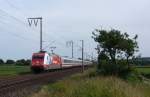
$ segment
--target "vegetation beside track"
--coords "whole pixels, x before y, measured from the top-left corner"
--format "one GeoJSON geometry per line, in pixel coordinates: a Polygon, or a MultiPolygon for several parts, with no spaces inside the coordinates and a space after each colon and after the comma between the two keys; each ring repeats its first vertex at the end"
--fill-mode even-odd
{"type": "Polygon", "coordinates": [[[69,78],[67,78],[61,81],[56,82],[56,83],[45,86],[40,90],[40,92],[33,94],[31,97],[69,97],[150,97],[150,91],[149,93],[150,87],[150,82],[146,83],[144,83],[144,81],[139,82],[135,81],[134,83],[127,80],[123,80],[119,78],[112,76],[101,76],[96,74],[95,71],[91,70],[89,70],[83,74],[77,74],[69,78]]]}
{"type": "Polygon", "coordinates": [[[0,68],[0,76],[13,76],[18,75],[25,74],[30,72],[30,67],[28,66],[23,66],[9,65],[1,65],[0,68]]]}

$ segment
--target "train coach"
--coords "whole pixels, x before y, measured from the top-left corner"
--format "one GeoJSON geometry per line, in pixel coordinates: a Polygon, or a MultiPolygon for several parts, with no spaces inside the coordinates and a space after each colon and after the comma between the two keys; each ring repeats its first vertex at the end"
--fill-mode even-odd
{"type": "MultiPolygon", "coordinates": [[[[65,58],[55,54],[50,54],[44,51],[36,53],[33,53],[32,58],[31,67],[32,71],[37,72],[47,70],[54,69],[58,69],[71,67],[78,66],[82,65],[82,60],[74,59],[65,58]]],[[[84,65],[89,65],[93,63],[89,61],[83,61],[84,65]]]]}

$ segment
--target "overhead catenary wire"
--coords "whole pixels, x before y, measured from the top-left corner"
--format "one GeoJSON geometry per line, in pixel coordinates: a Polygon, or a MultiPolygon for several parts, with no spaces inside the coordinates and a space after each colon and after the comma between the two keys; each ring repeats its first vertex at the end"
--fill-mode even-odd
{"type": "MultiPolygon", "coordinates": [[[[23,21],[20,19],[12,15],[5,11],[1,9],[0,8],[0,12],[4,13],[3,14],[3,16],[7,16],[11,18],[21,24],[29,29],[29,28],[28,24],[23,21]]],[[[32,31],[36,33],[38,31],[36,29],[30,28],[32,31]]]]}
{"type": "MultiPolygon", "coordinates": [[[[67,41],[65,41],[70,39],[66,39],[60,35],[58,36],[57,34],[57,37],[61,37],[59,39],[63,39],[65,42],[64,43],[66,43],[67,41]]],[[[77,43],[74,44],[76,47],[79,47],[80,49],[82,49],[82,46],[77,43]]],[[[87,48],[85,48],[84,53],[88,54],[87,53],[90,53],[88,52],[87,48]]],[[[60,44],[63,45],[62,41],[61,42],[59,42],[60,44]]],[[[53,34],[56,34],[53,32],[53,34]]],[[[66,45],[66,44],[63,44],[66,45]]],[[[79,40],[79,41],[81,41],[79,40]]],[[[55,36],[55,35],[54,35],[55,36]]],[[[89,54],[88,55],[89,55],[89,54]]]]}
{"type": "MultiPolygon", "coordinates": [[[[20,8],[15,6],[10,0],[4,0],[8,5],[16,10],[25,16],[27,16],[27,14],[23,13],[20,9],[20,8]]],[[[36,32],[39,30],[34,29],[31,27],[32,30],[36,32]]],[[[38,20],[36,23],[36,27],[37,25],[38,20]]],[[[28,24],[27,26],[25,22],[25,24],[28,28],[28,24]]],[[[42,34],[46,34],[48,33],[44,33],[42,34]]],[[[23,23],[24,23],[24,22],[23,21],[23,23]]]]}
{"type": "MultiPolygon", "coordinates": [[[[23,24],[25,23],[23,22],[17,18],[11,15],[5,11],[1,9],[0,8],[0,12],[4,13],[2,14],[0,13],[1,18],[3,16],[8,16],[14,20],[23,24]]],[[[23,36],[9,31],[4,31],[7,33],[11,34],[11,35],[19,38],[25,40],[29,40],[34,42],[38,42],[36,40],[28,38],[23,36]]],[[[5,24],[3,25],[7,25],[7,23],[2,21],[0,21],[0,23],[5,24]]],[[[7,28],[7,30],[8,30],[8,29],[7,28]]]]}
{"type": "Polygon", "coordinates": [[[28,15],[23,12],[24,11],[19,10],[22,9],[12,3],[10,0],[2,0],[5,2],[12,8],[19,12],[20,14],[21,12],[21,16],[24,15],[22,16],[26,16],[28,15]]]}
{"type": "MultiPolygon", "coordinates": [[[[29,38],[23,36],[9,31],[5,31],[5,32],[10,34],[11,35],[23,40],[30,41],[37,43],[37,41],[33,39],[29,38]]],[[[0,21],[0,23],[5,24],[4,22],[0,21]]],[[[1,27],[0,27],[1,29],[3,28],[1,27]]],[[[7,29],[6,28],[6,30],[7,30],[7,29]]]]}
{"type": "Polygon", "coordinates": [[[9,0],[2,0],[5,2],[11,7],[17,10],[19,10],[19,8],[15,6],[14,7],[14,3],[13,5],[9,0]]]}
{"type": "Polygon", "coordinates": [[[53,41],[45,47],[42,49],[44,50],[48,48],[48,47],[54,43],[56,42],[54,41],[53,41]]]}

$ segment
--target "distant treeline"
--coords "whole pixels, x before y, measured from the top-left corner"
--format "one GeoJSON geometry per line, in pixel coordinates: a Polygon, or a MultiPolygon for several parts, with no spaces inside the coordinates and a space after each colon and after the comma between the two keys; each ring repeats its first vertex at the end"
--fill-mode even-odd
{"type": "Polygon", "coordinates": [[[143,57],[141,58],[136,58],[132,60],[133,64],[139,66],[150,66],[150,57],[143,57]]]}
{"type": "Polygon", "coordinates": [[[27,59],[28,60],[22,59],[21,59],[14,61],[16,60],[9,59],[5,61],[2,59],[0,59],[0,65],[30,65],[31,64],[31,60],[27,59]]]}

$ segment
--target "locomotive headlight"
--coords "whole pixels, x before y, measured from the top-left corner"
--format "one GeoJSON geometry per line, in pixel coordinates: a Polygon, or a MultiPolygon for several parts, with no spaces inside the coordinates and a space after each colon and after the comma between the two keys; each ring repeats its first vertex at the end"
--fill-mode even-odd
{"type": "Polygon", "coordinates": [[[57,64],[57,61],[53,61],[54,64],[57,64]]]}
{"type": "Polygon", "coordinates": [[[39,64],[39,61],[36,61],[36,64],[39,64]]]}

